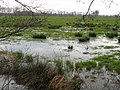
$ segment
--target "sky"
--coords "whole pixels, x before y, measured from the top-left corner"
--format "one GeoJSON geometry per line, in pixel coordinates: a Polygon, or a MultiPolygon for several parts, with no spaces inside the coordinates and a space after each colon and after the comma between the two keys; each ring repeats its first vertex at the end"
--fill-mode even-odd
{"type": "MultiPolygon", "coordinates": [[[[33,6],[40,6],[40,9],[49,10],[53,10],[58,11],[58,10],[62,11],[75,12],[73,11],[80,12],[86,12],[88,8],[90,3],[93,0],[18,0],[21,2],[28,5],[33,6]]],[[[111,5],[110,4],[111,2],[111,0],[95,0],[92,5],[91,8],[91,10],[99,10],[99,14],[102,15],[115,15],[119,13],[120,7],[120,0],[113,0],[113,3],[111,5]],[[109,8],[109,4],[110,6],[109,8]]],[[[0,6],[5,6],[14,7],[19,5],[18,3],[13,0],[3,0],[4,2],[3,4],[2,0],[0,0],[0,6]]]]}

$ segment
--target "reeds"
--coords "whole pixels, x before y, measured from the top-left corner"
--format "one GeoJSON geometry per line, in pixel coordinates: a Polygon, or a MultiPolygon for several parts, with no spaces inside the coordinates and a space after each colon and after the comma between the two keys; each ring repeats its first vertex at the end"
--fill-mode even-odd
{"type": "MultiPolygon", "coordinates": [[[[73,89],[79,87],[84,83],[78,83],[77,86],[73,83],[77,81],[74,79],[73,79],[69,81],[67,80],[66,80],[64,76],[65,76],[62,70],[63,70],[62,62],[58,62],[57,60],[56,64],[58,66],[51,66],[53,65],[46,61],[43,61],[37,60],[31,55],[26,55],[20,52],[12,53],[14,52],[6,52],[6,54],[2,54],[4,55],[0,56],[4,58],[1,60],[0,61],[0,74],[11,76],[13,77],[14,81],[18,84],[23,85],[33,90],[79,90],[77,89],[73,89]]],[[[71,68],[71,66],[70,62],[65,63],[71,68]]],[[[81,79],[79,79],[79,82],[82,82],[81,79]]]]}

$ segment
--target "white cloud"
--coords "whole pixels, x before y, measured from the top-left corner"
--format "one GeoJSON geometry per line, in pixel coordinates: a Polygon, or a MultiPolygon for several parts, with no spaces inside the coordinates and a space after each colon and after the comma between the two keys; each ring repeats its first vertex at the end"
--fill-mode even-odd
{"type": "MultiPolygon", "coordinates": [[[[92,0],[18,0],[26,4],[31,5],[32,5],[36,6],[42,3],[43,4],[44,4],[43,6],[45,9],[49,9],[60,10],[72,12],[74,11],[81,12],[86,12],[89,5],[91,1],[92,0]],[[77,1],[81,1],[82,2],[77,2],[77,1]]],[[[110,8],[109,9],[110,0],[105,0],[107,2],[104,2],[104,0],[99,0],[95,0],[91,8],[91,10],[99,10],[100,12],[100,14],[108,14],[112,15],[114,14],[118,14],[120,9],[120,4],[119,6],[120,1],[118,0],[114,0],[114,3],[112,3],[110,8]]],[[[15,6],[20,4],[17,3],[13,0],[2,0],[7,4],[5,5],[11,6],[15,6]]]]}

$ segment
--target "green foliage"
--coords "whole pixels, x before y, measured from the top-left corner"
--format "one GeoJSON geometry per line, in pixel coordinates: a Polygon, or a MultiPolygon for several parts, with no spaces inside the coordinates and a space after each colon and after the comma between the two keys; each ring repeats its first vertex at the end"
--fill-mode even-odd
{"type": "Polygon", "coordinates": [[[116,30],[114,31],[119,30],[115,27],[113,27],[112,30],[116,30]]]}
{"type": "Polygon", "coordinates": [[[111,49],[118,48],[120,46],[105,46],[104,49],[111,49]]]}
{"type": "Polygon", "coordinates": [[[87,36],[83,36],[78,38],[79,42],[85,42],[90,40],[91,39],[87,36]]]}
{"type": "Polygon", "coordinates": [[[54,62],[56,66],[58,72],[62,75],[64,75],[63,62],[62,60],[55,60],[54,62]]]}
{"type": "Polygon", "coordinates": [[[101,67],[105,66],[107,70],[113,71],[114,70],[118,73],[120,74],[120,62],[119,58],[116,58],[116,56],[119,57],[120,55],[120,54],[116,53],[112,54],[114,55],[105,55],[93,58],[93,60],[100,62],[99,63],[99,67],[103,68],[101,67]]]}
{"type": "Polygon", "coordinates": [[[46,39],[47,38],[45,34],[41,33],[39,34],[37,33],[32,36],[34,39],[46,39]]]}
{"type": "Polygon", "coordinates": [[[49,24],[48,28],[51,29],[58,29],[63,26],[59,25],[51,25],[49,24]]]}
{"type": "Polygon", "coordinates": [[[98,35],[94,32],[89,32],[89,37],[96,37],[98,35]]]}
{"type": "Polygon", "coordinates": [[[96,67],[96,65],[97,65],[95,61],[88,61],[86,62],[79,62],[75,64],[76,68],[81,68],[79,69],[86,68],[88,70],[90,70],[96,67]]]}
{"type": "Polygon", "coordinates": [[[118,33],[116,32],[109,32],[105,33],[106,37],[111,38],[117,37],[118,35],[118,33]]]}
{"type": "Polygon", "coordinates": [[[33,56],[31,55],[27,55],[25,56],[26,62],[31,63],[33,62],[33,56]]]}
{"type": "Polygon", "coordinates": [[[66,64],[69,69],[73,69],[73,63],[70,61],[66,61],[66,64]]]}
{"type": "Polygon", "coordinates": [[[77,37],[82,37],[82,33],[81,32],[77,32],[73,34],[77,37]]]}

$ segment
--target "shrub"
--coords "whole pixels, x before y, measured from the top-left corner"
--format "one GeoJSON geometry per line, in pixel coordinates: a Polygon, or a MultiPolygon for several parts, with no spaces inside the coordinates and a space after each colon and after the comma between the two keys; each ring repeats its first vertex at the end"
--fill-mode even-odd
{"type": "Polygon", "coordinates": [[[34,34],[32,37],[35,39],[46,39],[47,38],[45,34],[41,33],[42,34],[34,34]]]}
{"type": "Polygon", "coordinates": [[[89,28],[89,30],[93,31],[93,28],[89,28]]]}
{"type": "Polygon", "coordinates": [[[74,35],[77,37],[82,37],[82,33],[78,32],[77,31],[74,35]]]}
{"type": "Polygon", "coordinates": [[[114,28],[111,29],[113,30],[118,30],[118,29],[114,27],[114,28]]]}
{"type": "Polygon", "coordinates": [[[86,36],[82,36],[84,37],[80,37],[79,40],[78,38],[79,42],[85,42],[90,40],[90,38],[86,36]]]}
{"type": "Polygon", "coordinates": [[[27,55],[25,56],[26,62],[31,63],[33,62],[33,56],[31,55],[27,55]]]}
{"type": "Polygon", "coordinates": [[[14,36],[23,36],[23,34],[21,33],[18,33],[14,34],[14,36]]]}
{"type": "Polygon", "coordinates": [[[118,33],[116,32],[109,32],[105,33],[106,37],[111,38],[117,37],[118,35],[118,33]]]}
{"type": "Polygon", "coordinates": [[[59,25],[51,25],[49,24],[48,28],[51,29],[58,29],[63,26],[59,25]]]}
{"type": "Polygon", "coordinates": [[[95,32],[89,32],[89,37],[96,37],[97,36],[95,32]]]}

